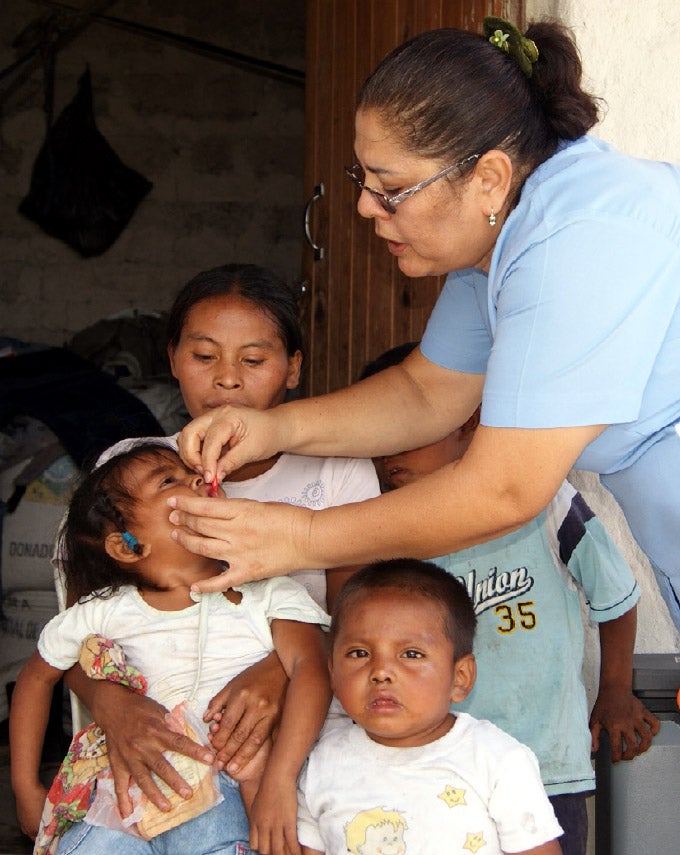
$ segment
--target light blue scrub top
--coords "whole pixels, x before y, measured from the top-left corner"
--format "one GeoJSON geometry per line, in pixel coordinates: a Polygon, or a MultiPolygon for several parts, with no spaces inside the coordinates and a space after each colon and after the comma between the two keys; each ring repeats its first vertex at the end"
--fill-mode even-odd
{"type": "Polygon", "coordinates": [[[527,179],[518,204],[500,231],[487,276],[477,269],[451,273],[431,317],[420,348],[436,364],[461,371],[486,373],[482,409],[482,424],[500,427],[542,428],[605,424],[610,426],[582,451],[575,468],[594,470],[620,503],[636,540],[651,560],[675,622],[680,627],[680,440],[675,426],[680,420],[680,166],[628,157],[590,135],[565,144],[527,179]]]}

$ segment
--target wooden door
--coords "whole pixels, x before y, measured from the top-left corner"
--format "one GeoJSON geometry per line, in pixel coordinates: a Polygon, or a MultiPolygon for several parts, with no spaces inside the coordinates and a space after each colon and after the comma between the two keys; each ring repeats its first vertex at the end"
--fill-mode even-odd
{"type": "Polygon", "coordinates": [[[497,14],[516,22],[524,4],[519,0],[307,0],[306,114],[305,217],[309,238],[316,250],[306,240],[303,259],[304,294],[302,312],[309,350],[303,385],[306,394],[322,394],[355,381],[364,362],[397,343],[420,338],[443,281],[437,278],[411,280],[401,274],[395,261],[374,235],[372,222],[364,221],[356,212],[357,191],[342,169],[353,161],[354,106],[359,88],[372,69],[393,47],[419,32],[447,25],[479,31],[484,16],[497,14]]]}

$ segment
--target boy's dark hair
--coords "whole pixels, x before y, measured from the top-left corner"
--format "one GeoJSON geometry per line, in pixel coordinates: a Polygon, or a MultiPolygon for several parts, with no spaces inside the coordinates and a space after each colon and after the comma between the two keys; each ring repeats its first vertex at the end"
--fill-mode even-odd
{"type": "Polygon", "coordinates": [[[396,346],[386,351],[373,360],[366,363],[363,367],[359,376],[359,381],[374,375],[388,368],[399,364],[419,345],[419,341],[411,341],[396,346]]]}
{"type": "Polygon", "coordinates": [[[353,603],[363,595],[371,591],[387,589],[395,589],[411,596],[419,596],[431,600],[438,605],[444,619],[444,631],[453,644],[455,660],[472,652],[474,635],[477,621],[472,601],[464,585],[456,578],[434,563],[411,558],[399,558],[375,562],[367,566],[350,577],[342,587],[335,602],[330,629],[330,642],[332,647],[346,613],[352,608],[353,603]]]}
{"type": "Polygon", "coordinates": [[[258,265],[232,263],[201,272],[192,279],[180,290],[169,312],[167,327],[167,343],[173,349],[178,346],[187,317],[192,307],[203,300],[233,294],[251,302],[270,318],[277,328],[289,357],[299,351],[304,355],[303,338],[296,297],[292,289],[270,269],[258,265]]]}
{"type": "Polygon", "coordinates": [[[66,585],[69,595],[77,600],[99,592],[96,596],[109,596],[121,586],[135,583],[137,579],[133,564],[124,570],[105,550],[105,538],[112,532],[125,532],[134,521],[134,509],[136,502],[126,483],[126,475],[130,464],[141,459],[153,460],[176,451],[167,444],[159,441],[142,443],[119,455],[115,455],[83,477],[77,486],[71,498],[64,527],[59,537],[58,549],[65,556],[64,569],[66,585]]]}

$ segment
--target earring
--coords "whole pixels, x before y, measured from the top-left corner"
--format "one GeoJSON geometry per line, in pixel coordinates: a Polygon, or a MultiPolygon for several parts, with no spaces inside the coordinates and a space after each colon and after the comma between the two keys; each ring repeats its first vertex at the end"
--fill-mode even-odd
{"type": "Polygon", "coordinates": [[[495,213],[493,209],[491,209],[491,212],[488,219],[490,227],[494,227],[496,224],[496,217],[495,213]]]}
{"type": "Polygon", "coordinates": [[[129,550],[136,554],[141,554],[142,548],[137,538],[128,531],[126,530],[120,533],[129,550]]]}

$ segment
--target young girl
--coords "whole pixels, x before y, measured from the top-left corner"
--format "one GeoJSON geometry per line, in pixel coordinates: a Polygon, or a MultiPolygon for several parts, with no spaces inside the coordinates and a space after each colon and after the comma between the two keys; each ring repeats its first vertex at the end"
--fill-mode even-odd
{"type": "MultiPolygon", "coordinates": [[[[297,388],[304,357],[296,298],[286,284],[267,268],[247,264],[229,264],[200,273],[180,291],[170,311],[168,325],[168,352],[171,366],[192,419],[226,403],[262,410],[278,405],[297,388]]],[[[322,458],[282,454],[243,467],[222,485],[228,497],[284,502],[316,510],[376,497],[381,491],[370,459],[322,458]]],[[[144,698],[110,684],[87,681],[78,670],[68,681],[93,713],[95,719],[109,734],[109,748],[112,764],[122,777],[130,773],[159,808],[168,805],[149,773],[150,768],[178,792],[184,786],[181,778],[162,756],[157,745],[169,747],[167,733],[161,719],[144,698]]],[[[277,717],[285,687],[282,671],[274,655],[228,684],[212,701],[207,714],[224,713],[212,741],[220,764],[229,763],[228,772],[235,775],[270,730],[277,717]]],[[[298,575],[318,603],[329,608],[343,580],[357,568],[312,571],[298,575]]],[[[202,751],[188,740],[180,740],[179,749],[198,759],[202,751]]],[[[122,796],[121,811],[128,813],[130,807],[122,796]]],[[[117,444],[112,450],[113,454],[126,445],[117,444]]]]}
{"type": "MultiPolygon", "coordinates": [[[[251,845],[263,853],[281,853],[297,846],[295,785],[298,771],[323,722],[329,700],[324,647],[320,626],[328,623],[327,616],[298,583],[285,577],[209,596],[190,594],[191,584],[221,572],[220,562],[189,553],[171,539],[166,500],[170,492],[208,496],[209,490],[200,477],[185,468],[174,451],[162,445],[143,445],[110,459],[87,476],[72,498],[63,536],[67,555],[67,586],[79,601],[50,621],[40,636],[37,650],[19,675],[11,709],[12,781],[22,828],[35,836],[46,793],[38,778],[40,751],[53,686],[78,659],[82,641],[93,633],[122,645],[129,663],[146,679],[148,696],[169,709],[185,700],[200,716],[223,683],[276,649],[289,681],[280,729],[259,783],[257,769],[249,770],[242,784],[242,795],[251,820],[251,845]]],[[[165,831],[151,844],[139,837],[85,822],[75,824],[62,840],[59,851],[135,853],[179,851],[181,841],[188,840],[190,852],[246,853],[249,828],[235,782],[222,772],[219,785],[224,800],[184,825],[165,831]]]]}

